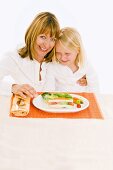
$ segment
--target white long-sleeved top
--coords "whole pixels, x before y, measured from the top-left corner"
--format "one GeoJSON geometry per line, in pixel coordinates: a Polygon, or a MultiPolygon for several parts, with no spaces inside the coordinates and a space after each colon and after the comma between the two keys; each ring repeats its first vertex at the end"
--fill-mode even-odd
{"type": "Polygon", "coordinates": [[[9,53],[3,57],[2,58],[0,61],[0,94],[8,95],[12,94],[11,93],[12,84],[28,84],[35,88],[38,91],[42,91],[43,84],[45,79],[46,69],[46,68],[48,64],[44,63],[42,64],[42,68],[41,75],[42,79],[40,82],[39,79],[40,64],[38,61],[34,60],[30,60],[29,57],[23,58],[21,58],[17,51],[12,52],[14,53],[9,53]],[[11,81],[7,81],[3,79],[7,76],[9,76],[11,77],[11,81]]]}
{"type": "Polygon", "coordinates": [[[47,68],[46,78],[46,82],[44,86],[44,91],[60,91],[77,92],[98,92],[99,90],[99,88],[97,76],[94,69],[93,68],[88,62],[87,60],[84,65],[81,69],[78,69],[74,74],[72,71],[68,66],[65,66],[56,62],[49,63],[48,67],[47,68]],[[84,76],[85,74],[86,76],[87,82],[87,86],[81,86],[77,83],[77,79],[78,80],[84,76]]]}

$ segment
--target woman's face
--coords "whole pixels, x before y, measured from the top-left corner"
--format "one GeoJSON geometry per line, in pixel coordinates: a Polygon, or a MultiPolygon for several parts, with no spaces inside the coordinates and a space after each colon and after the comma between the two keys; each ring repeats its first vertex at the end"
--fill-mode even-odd
{"type": "Polygon", "coordinates": [[[59,42],[57,42],[55,47],[56,49],[56,57],[61,64],[66,65],[69,67],[73,66],[74,64],[75,66],[75,60],[78,53],[76,49],[72,50],[68,49],[70,48],[65,47],[59,42]]]}
{"type": "Polygon", "coordinates": [[[36,54],[35,59],[39,61],[40,62],[42,62],[46,54],[50,52],[54,46],[55,44],[55,37],[50,37],[50,35],[48,34],[39,34],[36,40],[35,49],[36,54]]]}

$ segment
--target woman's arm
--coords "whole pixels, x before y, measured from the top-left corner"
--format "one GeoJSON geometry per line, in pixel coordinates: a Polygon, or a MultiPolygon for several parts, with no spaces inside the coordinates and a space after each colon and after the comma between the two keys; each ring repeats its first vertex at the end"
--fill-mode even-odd
{"type": "MultiPolygon", "coordinates": [[[[15,94],[17,94],[21,96],[21,97],[25,97],[27,95],[30,97],[34,97],[36,96],[36,92],[34,88],[27,84],[19,84],[18,77],[20,80],[20,76],[22,79],[21,75],[22,77],[23,72],[19,71],[18,65],[13,58],[7,55],[8,56],[3,57],[0,61],[0,94],[5,95],[11,95],[12,91],[15,94]],[[6,77],[9,76],[11,77],[11,81],[9,78],[6,80],[6,77]]],[[[17,57],[16,54],[15,57],[17,57]]],[[[24,83],[24,80],[23,81],[24,83]]]]}
{"type": "Polygon", "coordinates": [[[12,83],[13,83],[15,82],[13,78],[13,72],[15,71],[13,65],[13,63],[10,57],[8,56],[4,56],[6,57],[1,58],[0,63],[0,94],[5,95],[10,95],[11,93],[12,83]],[[9,78],[11,77],[11,79],[9,78]],[[10,74],[10,77],[9,76],[10,74]]]}
{"type": "Polygon", "coordinates": [[[21,85],[17,84],[13,84],[12,87],[12,93],[20,95],[21,97],[26,98],[26,95],[32,98],[37,96],[37,94],[34,88],[28,84],[23,84],[21,85]]]}

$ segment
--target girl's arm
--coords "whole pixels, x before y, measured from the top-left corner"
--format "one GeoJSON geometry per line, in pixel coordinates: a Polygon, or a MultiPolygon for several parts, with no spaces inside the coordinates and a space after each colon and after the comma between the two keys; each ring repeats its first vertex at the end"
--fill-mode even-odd
{"type": "Polygon", "coordinates": [[[81,86],[87,86],[87,79],[85,74],[84,76],[77,81],[77,83],[81,86]]]}

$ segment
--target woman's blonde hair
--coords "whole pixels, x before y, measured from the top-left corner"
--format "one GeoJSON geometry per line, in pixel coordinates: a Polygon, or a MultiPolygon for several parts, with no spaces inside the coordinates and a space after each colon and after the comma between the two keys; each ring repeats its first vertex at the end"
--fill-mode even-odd
{"type": "Polygon", "coordinates": [[[56,42],[56,43],[59,42],[66,48],[70,49],[71,50],[77,50],[78,53],[76,59],[75,58],[75,63],[77,66],[78,64],[80,68],[82,65],[83,65],[85,57],[85,53],[83,45],[80,34],[78,32],[75,28],[67,27],[66,27],[62,29],[61,28],[59,36],[56,42]]]}
{"type": "MultiPolygon", "coordinates": [[[[33,56],[35,55],[35,51],[34,47],[36,42],[37,37],[39,34],[48,33],[49,33],[51,37],[53,37],[57,38],[59,34],[60,28],[59,23],[55,15],[49,12],[42,12],[38,14],[32,22],[28,29],[27,30],[25,36],[25,46],[19,49],[18,52],[21,57],[24,58],[29,56],[30,59],[33,60],[33,56]]],[[[54,54],[54,47],[45,57],[45,61],[47,62],[51,61],[52,58],[54,54]]]]}

